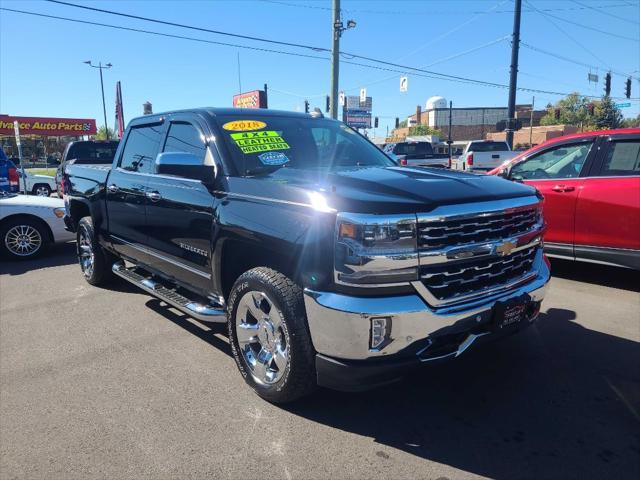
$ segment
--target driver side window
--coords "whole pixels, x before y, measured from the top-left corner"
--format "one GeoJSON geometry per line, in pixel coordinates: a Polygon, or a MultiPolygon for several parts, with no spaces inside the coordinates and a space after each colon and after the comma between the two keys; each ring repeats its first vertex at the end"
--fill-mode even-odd
{"type": "Polygon", "coordinates": [[[593,142],[579,144],[567,145],[562,145],[543,152],[513,166],[510,173],[510,178],[516,180],[565,179],[578,177],[584,165],[593,142]]]}

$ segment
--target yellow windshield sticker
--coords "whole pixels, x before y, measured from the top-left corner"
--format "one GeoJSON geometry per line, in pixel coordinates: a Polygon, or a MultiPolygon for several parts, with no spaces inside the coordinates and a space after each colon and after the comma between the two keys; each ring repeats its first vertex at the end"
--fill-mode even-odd
{"type": "Polygon", "coordinates": [[[266,127],[268,125],[262,121],[250,120],[238,120],[225,123],[222,127],[226,130],[231,131],[240,131],[238,132],[248,131],[259,130],[266,127]]]}
{"type": "Polygon", "coordinates": [[[277,131],[259,131],[257,132],[252,132],[232,133],[230,136],[243,153],[247,154],[263,152],[275,150],[283,150],[291,148],[277,131]]]}

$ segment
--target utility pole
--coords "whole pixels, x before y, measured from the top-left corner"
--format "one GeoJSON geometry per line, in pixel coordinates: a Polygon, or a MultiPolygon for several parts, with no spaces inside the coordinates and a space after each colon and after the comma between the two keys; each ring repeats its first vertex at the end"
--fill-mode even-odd
{"type": "Polygon", "coordinates": [[[347,21],[346,28],[341,21],[340,0],[333,0],[332,15],[332,51],[331,82],[330,107],[330,117],[337,120],[338,114],[339,77],[339,64],[340,42],[340,38],[343,32],[356,26],[356,22],[352,20],[347,21]]]}
{"type": "Polygon", "coordinates": [[[106,107],[105,101],[103,80],[103,76],[102,69],[109,69],[112,67],[112,63],[107,63],[104,67],[100,61],[98,66],[92,64],[91,60],[84,62],[83,63],[87,64],[91,67],[99,69],[100,75],[100,80],[102,97],[104,120],[106,139],[108,140],[110,139],[108,126],[107,122],[106,107]]]}
{"type": "Polygon", "coordinates": [[[513,27],[512,42],[511,64],[510,69],[509,97],[508,102],[508,115],[506,133],[506,140],[510,148],[513,149],[513,141],[515,122],[515,109],[517,82],[518,60],[520,37],[521,9],[522,0],[515,0],[514,21],[513,27]]]}
{"type": "Polygon", "coordinates": [[[448,137],[447,141],[448,147],[448,166],[451,170],[452,166],[452,142],[453,144],[452,135],[452,101],[450,101],[449,104],[449,120],[448,137]]]}

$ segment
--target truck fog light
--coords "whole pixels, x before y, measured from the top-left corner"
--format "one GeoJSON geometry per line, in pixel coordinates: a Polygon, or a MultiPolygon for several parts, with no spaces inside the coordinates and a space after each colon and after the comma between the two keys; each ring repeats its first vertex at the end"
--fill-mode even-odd
{"type": "Polygon", "coordinates": [[[388,343],[391,329],[391,317],[374,317],[370,319],[371,324],[370,331],[370,349],[379,349],[388,343]]]}

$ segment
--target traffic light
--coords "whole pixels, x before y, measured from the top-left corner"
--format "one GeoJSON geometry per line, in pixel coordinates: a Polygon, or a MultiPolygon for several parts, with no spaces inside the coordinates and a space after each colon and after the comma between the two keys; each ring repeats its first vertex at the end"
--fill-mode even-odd
{"type": "Polygon", "coordinates": [[[399,128],[399,119],[397,116],[395,119],[395,128],[399,128]]]}
{"type": "Polygon", "coordinates": [[[375,117],[374,120],[374,128],[378,128],[379,122],[379,121],[378,117],[375,117]]]}
{"type": "Polygon", "coordinates": [[[589,115],[592,116],[594,115],[594,109],[595,107],[593,103],[589,103],[587,106],[587,110],[589,115]]]}
{"type": "Polygon", "coordinates": [[[632,81],[629,77],[626,81],[625,95],[627,99],[631,98],[631,85],[632,81]]]}
{"type": "Polygon", "coordinates": [[[556,108],[554,112],[554,118],[557,120],[561,119],[560,118],[561,109],[560,108],[556,108]]]}
{"type": "Polygon", "coordinates": [[[304,104],[305,113],[309,113],[309,102],[310,101],[306,100],[305,99],[304,104]]]}
{"type": "Polygon", "coordinates": [[[329,112],[330,110],[330,98],[327,94],[326,99],[326,112],[329,112]]]}
{"type": "Polygon", "coordinates": [[[612,73],[608,72],[605,77],[605,95],[606,97],[610,96],[611,88],[611,74],[612,73]]]}

